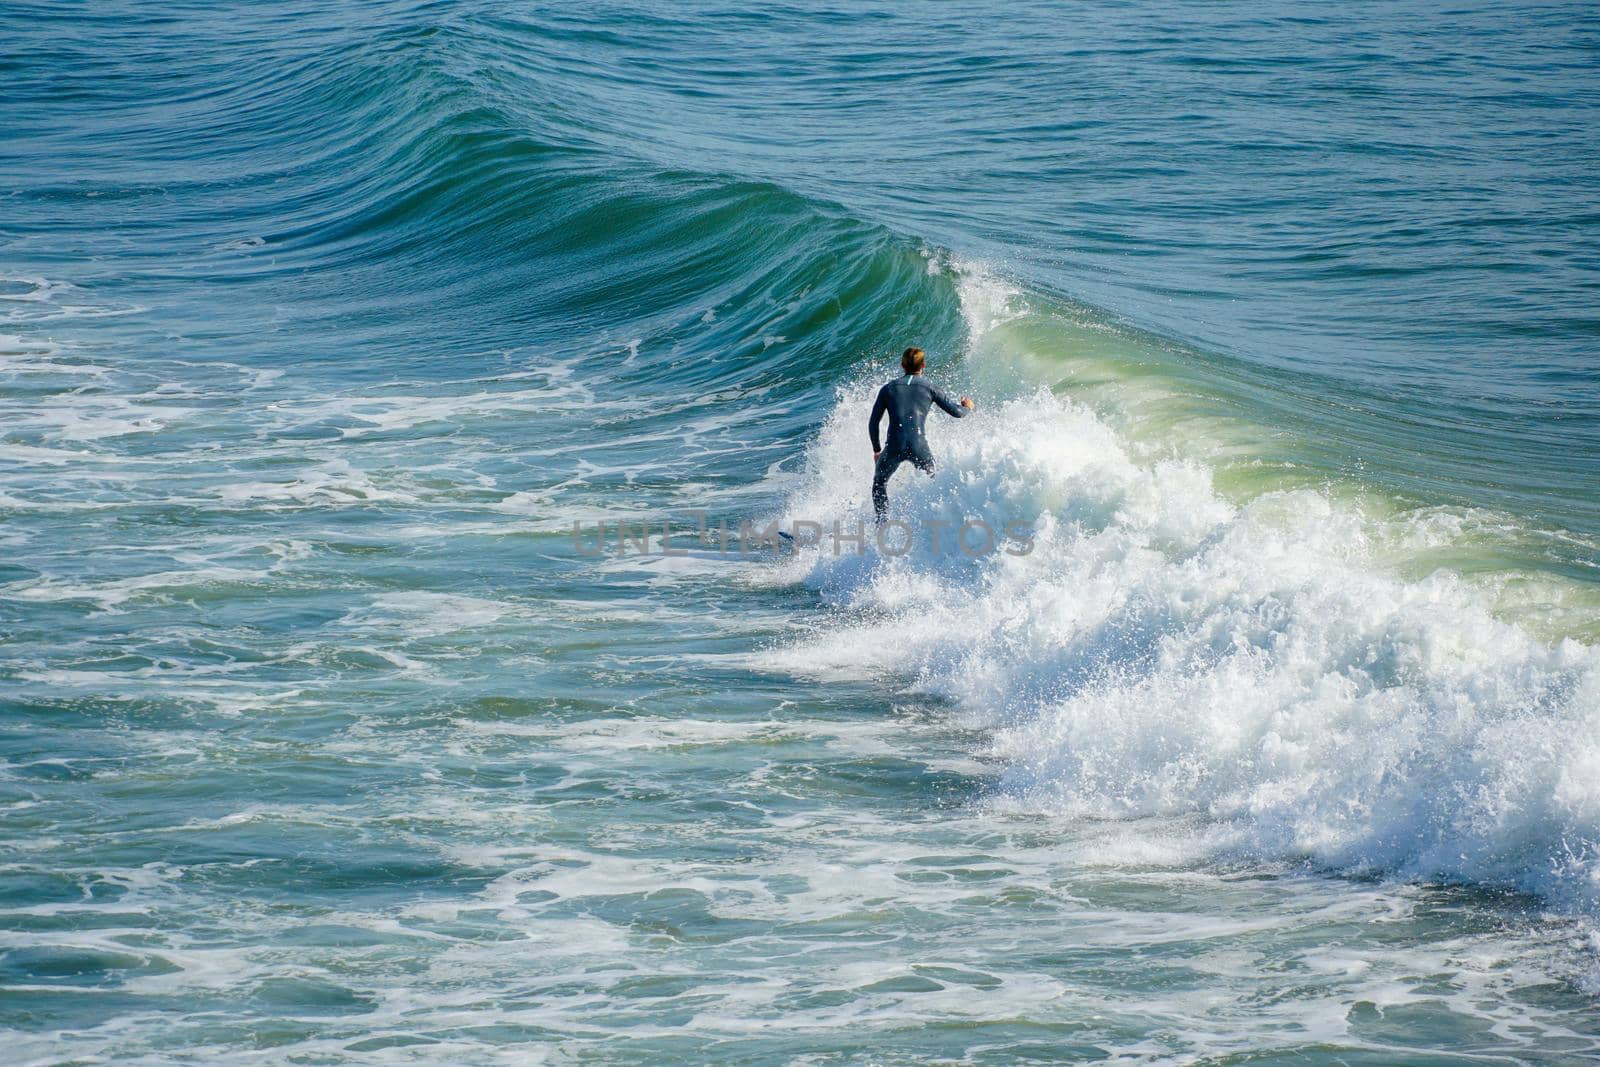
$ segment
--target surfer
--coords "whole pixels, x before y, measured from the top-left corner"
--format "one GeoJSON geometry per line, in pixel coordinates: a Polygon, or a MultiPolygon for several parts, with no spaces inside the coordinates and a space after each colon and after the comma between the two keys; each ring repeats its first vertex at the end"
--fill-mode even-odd
{"type": "Polygon", "coordinates": [[[925,353],[921,348],[906,348],[901,358],[903,376],[886,384],[880,389],[869,418],[869,432],[875,464],[872,495],[877,522],[883,523],[887,510],[886,483],[901,463],[908,461],[931,477],[934,471],[934,460],[924,434],[924,422],[931,406],[935,403],[951,417],[962,418],[975,407],[970,398],[962,396],[957,406],[936,388],[921,378],[925,363],[925,353]],[[886,446],[881,446],[879,424],[885,413],[890,419],[886,446]]]}

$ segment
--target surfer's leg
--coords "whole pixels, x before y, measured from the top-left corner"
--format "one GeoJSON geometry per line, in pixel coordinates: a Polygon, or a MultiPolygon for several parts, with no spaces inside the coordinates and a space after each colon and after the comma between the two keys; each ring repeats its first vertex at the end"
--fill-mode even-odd
{"type": "Polygon", "coordinates": [[[872,486],[872,498],[876,520],[880,524],[884,522],[887,516],[887,497],[886,482],[902,461],[901,457],[885,453],[876,464],[872,486]]]}
{"type": "Polygon", "coordinates": [[[909,458],[916,468],[931,477],[935,474],[935,467],[933,455],[924,441],[920,447],[915,449],[909,458]]]}

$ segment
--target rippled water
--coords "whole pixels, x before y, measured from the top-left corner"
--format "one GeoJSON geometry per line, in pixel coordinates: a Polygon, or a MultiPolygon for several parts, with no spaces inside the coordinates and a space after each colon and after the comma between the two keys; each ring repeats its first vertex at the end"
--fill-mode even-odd
{"type": "Polygon", "coordinates": [[[1585,5],[1313,11],[1276,5],[935,7],[368,3],[358,6],[6,5],[0,204],[0,1020],[18,1062],[1068,1062],[1588,1062],[1600,1047],[1594,930],[1600,887],[1600,417],[1595,268],[1598,19],[1585,5]],[[591,553],[572,525],[637,520],[692,541],[695,522],[810,520],[851,530],[869,511],[864,413],[896,350],[926,346],[936,381],[979,398],[977,417],[932,425],[938,476],[893,483],[897,516],[1030,522],[1035,551],[975,558],[922,540],[909,552],[591,553]]]}

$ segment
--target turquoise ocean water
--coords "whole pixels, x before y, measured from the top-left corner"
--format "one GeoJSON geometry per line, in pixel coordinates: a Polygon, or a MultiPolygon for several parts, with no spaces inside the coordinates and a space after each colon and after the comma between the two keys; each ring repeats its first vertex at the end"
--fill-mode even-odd
{"type": "Polygon", "coordinates": [[[1600,1054],[1600,18],[1591,4],[684,4],[7,2],[0,20],[0,1020],[7,1063],[1584,1063],[1600,1054]],[[979,401],[975,418],[932,425],[937,477],[897,476],[897,516],[1031,524],[1034,551],[971,557],[919,541],[910,552],[591,552],[594,522],[668,524],[686,544],[697,520],[858,524],[869,512],[866,407],[905,344],[926,347],[934,380],[979,401]]]}

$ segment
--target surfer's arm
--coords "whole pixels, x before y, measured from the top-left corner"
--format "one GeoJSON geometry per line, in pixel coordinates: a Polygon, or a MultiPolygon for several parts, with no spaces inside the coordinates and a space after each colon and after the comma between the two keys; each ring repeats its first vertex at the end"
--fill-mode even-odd
{"type": "Polygon", "coordinates": [[[869,436],[874,456],[881,451],[879,424],[886,413],[887,405],[886,390],[880,389],[869,417],[869,436]]]}
{"type": "Polygon", "coordinates": [[[959,418],[965,417],[971,409],[971,401],[963,396],[961,405],[954,403],[939,390],[935,387],[929,386],[934,402],[945,412],[952,417],[959,418]]]}

